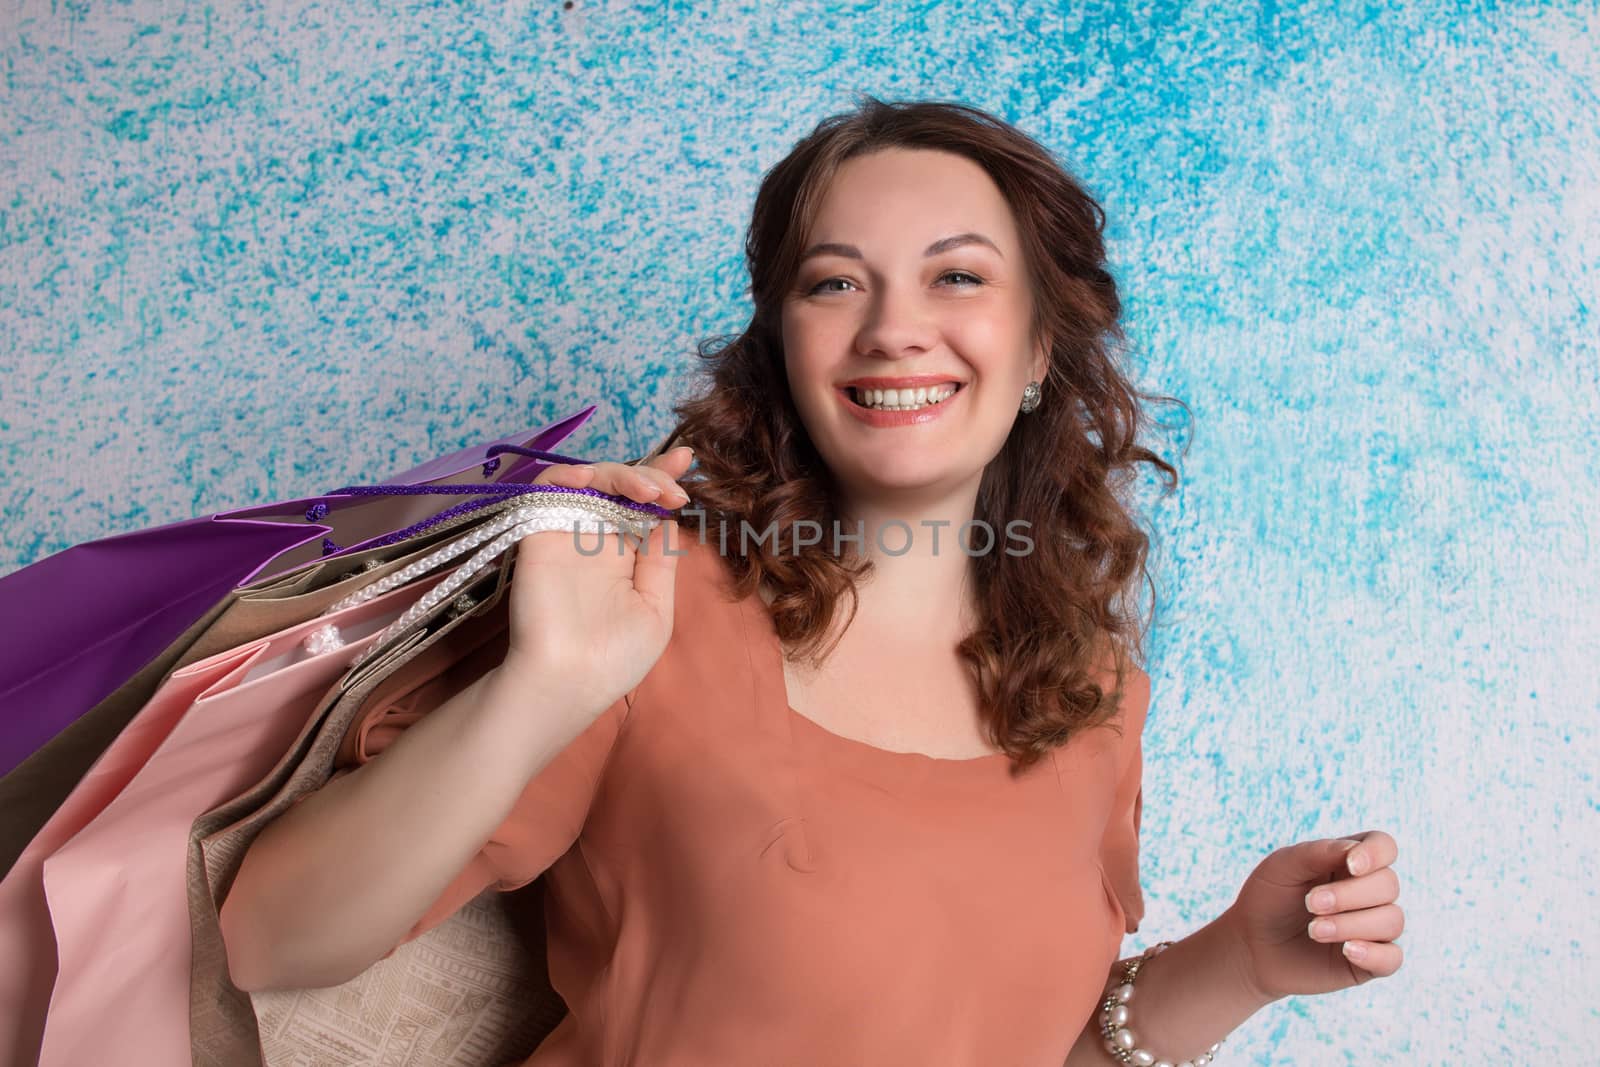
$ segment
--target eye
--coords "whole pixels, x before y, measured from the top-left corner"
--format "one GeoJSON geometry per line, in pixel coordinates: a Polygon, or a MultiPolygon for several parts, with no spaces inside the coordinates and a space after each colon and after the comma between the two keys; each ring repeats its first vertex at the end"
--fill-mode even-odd
{"type": "MultiPolygon", "coordinates": [[[[970,285],[980,285],[984,284],[982,279],[969,272],[958,270],[949,270],[939,276],[940,280],[947,278],[965,279],[967,281],[957,284],[970,285]]],[[[821,280],[807,292],[814,294],[821,292],[842,292],[837,289],[825,290],[824,287],[836,282],[850,285],[847,279],[840,277],[832,277],[821,280]]]]}

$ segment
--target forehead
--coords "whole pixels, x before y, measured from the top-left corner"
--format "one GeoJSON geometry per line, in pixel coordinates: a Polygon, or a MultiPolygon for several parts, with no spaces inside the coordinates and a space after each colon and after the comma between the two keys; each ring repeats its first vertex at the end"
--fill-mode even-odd
{"type": "Polygon", "coordinates": [[[889,148],[845,160],[825,186],[810,227],[809,242],[839,241],[860,245],[876,244],[883,248],[915,245],[918,254],[928,242],[949,234],[970,231],[986,234],[1009,259],[1019,240],[1011,211],[995,182],[978,163],[962,155],[930,149],[889,148]]]}

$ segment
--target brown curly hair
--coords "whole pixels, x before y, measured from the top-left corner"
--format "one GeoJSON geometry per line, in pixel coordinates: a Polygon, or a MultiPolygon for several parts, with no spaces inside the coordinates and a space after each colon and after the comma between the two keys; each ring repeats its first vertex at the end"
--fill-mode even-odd
{"type": "MultiPolygon", "coordinates": [[[[1148,423],[1140,401],[1173,399],[1137,393],[1119,367],[1121,300],[1105,264],[1104,210],[1050,152],[1013,126],[969,105],[933,101],[887,102],[864,95],[853,111],[826,118],[763,177],[745,244],[755,313],[743,334],[700,341],[701,386],[672,408],[680,420],[658,452],[680,443],[694,447],[697,463],[682,481],[694,501],[676,520],[697,537],[707,528],[789,529],[803,519],[830,529],[837,516],[831,474],[811,442],[788,389],[781,340],[781,307],[818,205],[832,177],[844,160],[890,147],[941,150],[962,155],[983,166],[1014,212],[1034,286],[1034,335],[1051,338],[1041,407],[1018,421],[981,479],[974,517],[998,531],[1017,518],[1029,521],[1035,548],[1023,556],[994,551],[970,557],[981,622],[957,647],[976,678],[986,729],[1018,773],[1083,730],[1114,719],[1132,661],[1143,661],[1144,623],[1127,599],[1146,570],[1148,542],[1124,502],[1141,461],[1163,471],[1169,492],[1178,482],[1175,468],[1135,440],[1148,423]],[[1117,687],[1109,694],[1094,679],[1114,671],[1117,687]]],[[[743,597],[765,582],[776,593],[769,608],[780,640],[817,663],[839,599],[848,593],[856,614],[856,580],[871,573],[871,559],[832,555],[825,543],[787,550],[759,541],[725,557],[743,597]]]]}

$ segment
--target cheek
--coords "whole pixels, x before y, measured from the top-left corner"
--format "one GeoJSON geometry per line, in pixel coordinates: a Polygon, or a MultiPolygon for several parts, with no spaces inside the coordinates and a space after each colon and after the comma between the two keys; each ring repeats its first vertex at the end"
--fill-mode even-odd
{"type": "Polygon", "coordinates": [[[785,317],[781,335],[786,371],[791,389],[797,392],[810,388],[826,377],[834,349],[835,339],[818,323],[785,317]]]}
{"type": "Polygon", "coordinates": [[[836,317],[794,315],[785,319],[783,333],[785,351],[794,353],[803,360],[816,362],[826,358],[842,345],[848,344],[853,334],[852,326],[836,317]]]}
{"type": "Polygon", "coordinates": [[[979,374],[990,381],[1025,381],[1028,347],[1026,334],[1009,316],[1000,314],[968,315],[947,325],[945,336],[950,343],[979,374]]]}
{"type": "Polygon", "coordinates": [[[818,407],[820,393],[827,388],[826,368],[815,354],[817,350],[814,345],[809,345],[804,337],[785,337],[784,360],[784,371],[790,397],[803,419],[809,422],[818,407]]]}

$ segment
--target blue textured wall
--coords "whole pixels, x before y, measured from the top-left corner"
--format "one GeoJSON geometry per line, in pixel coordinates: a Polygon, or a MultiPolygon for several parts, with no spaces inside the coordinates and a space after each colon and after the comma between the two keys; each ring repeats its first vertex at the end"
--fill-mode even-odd
{"type": "Polygon", "coordinates": [[[1061,153],[1105,203],[1144,387],[1185,397],[1198,417],[1181,494],[1152,505],[1163,610],[1153,646],[1154,706],[1146,737],[1145,879],[1151,912],[1128,949],[1186,933],[1221,911],[1260,855],[1292,840],[1382,827],[1400,839],[1408,962],[1396,978],[1267,1008],[1224,1047],[1229,1064],[1587,1062],[1600,1042],[1597,793],[1600,633],[1595,474],[1600,266],[1600,9],[1591,3],[1188,4],[880,6],[795,0],[776,7],[541,3],[534,5],[84,2],[7,4],[0,104],[0,572],[107,533],[380,477],[433,454],[601,402],[573,450],[608,458],[644,449],[668,427],[666,406],[697,338],[743,325],[742,232],[761,172],[853,92],[963,99],[1014,120],[1061,153]]]}

